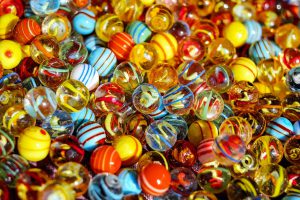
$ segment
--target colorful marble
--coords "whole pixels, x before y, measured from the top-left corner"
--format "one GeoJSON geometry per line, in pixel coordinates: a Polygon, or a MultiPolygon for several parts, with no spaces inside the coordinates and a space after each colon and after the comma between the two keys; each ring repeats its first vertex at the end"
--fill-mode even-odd
{"type": "Polygon", "coordinates": [[[150,38],[152,33],[148,26],[144,23],[141,21],[133,21],[126,26],[126,30],[125,31],[129,34],[130,34],[136,44],[141,44],[139,43],[147,42],[150,38]]]}
{"type": "Polygon", "coordinates": [[[102,47],[98,47],[100,48],[97,48],[90,53],[87,60],[90,65],[95,68],[98,73],[100,77],[104,77],[110,75],[113,71],[117,63],[117,60],[115,55],[110,49],[102,47]]]}
{"type": "Polygon", "coordinates": [[[85,122],[78,127],[76,133],[76,137],[77,137],[79,142],[82,146],[84,150],[88,151],[92,151],[99,146],[103,144],[104,144],[106,137],[105,131],[103,127],[99,124],[95,122],[85,122]]]}
{"type": "Polygon", "coordinates": [[[90,91],[94,90],[99,84],[99,76],[95,68],[88,64],[84,64],[82,63],[77,65],[75,65],[70,74],[70,79],[74,79],[79,81],[83,83],[88,89],[90,91]]]}

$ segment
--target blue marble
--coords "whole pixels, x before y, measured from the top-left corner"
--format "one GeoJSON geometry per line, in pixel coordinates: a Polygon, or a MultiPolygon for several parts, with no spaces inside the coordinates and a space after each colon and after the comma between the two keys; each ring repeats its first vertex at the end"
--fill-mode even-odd
{"type": "Polygon", "coordinates": [[[124,168],[119,174],[118,176],[122,189],[124,195],[137,195],[141,193],[142,191],[140,186],[138,182],[138,172],[134,169],[128,168],[124,168]]]}
{"type": "Polygon", "coordinates": [[[88,195],[91,200],[121,200],[123,196],[123,195],[122,187],[117,176],[113,174],[107,173],[100,173],[95,176],[92,180],[88,188],[88,195]]]}
{"type": "Polygon", "coordinates": [[[114,68],[116,67],[117,61],[115,54],[109,49],[108,48],[100,47],[92,51],[88,57],[88,63],[94,67],[97,71],[100,77],[104,77],[109,75],[113,73],[114,68]]]}
{"type": "Polygon", "coordinates": [[[78,12],[77,12],[72,21],[73,29],[78,33],[82,35],[88,35],[94,32],[95,27],[96,23],[96,18],[95,14],[91,11],[86,9],[83,9],[78,12]]]}
{"type": "Polygon", "coordinates": [[[134,21],[130,23],[127,26],[125,31],[132,36],[133,39],[136,44],[138,44],[144,42],[145,42],[150,39],[152,33],[149,27],[144,23],[140,21],[134,21]]]}

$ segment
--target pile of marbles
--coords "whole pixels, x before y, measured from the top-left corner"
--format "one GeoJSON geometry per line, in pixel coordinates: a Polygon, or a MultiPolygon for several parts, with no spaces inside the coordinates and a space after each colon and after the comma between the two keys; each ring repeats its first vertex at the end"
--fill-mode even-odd
{"type": "Polygon", "coordinates": [[[67,0],[0,0],[0,199],[43,200],[119,200],[144,199],[148,200],[173,199],[206,199],[210,200],[223,199],[236,200],[253,199],[257,200],[278,199],[291,200],[300,199],[300,77],[300,1],[282,0],[67,0]]]}

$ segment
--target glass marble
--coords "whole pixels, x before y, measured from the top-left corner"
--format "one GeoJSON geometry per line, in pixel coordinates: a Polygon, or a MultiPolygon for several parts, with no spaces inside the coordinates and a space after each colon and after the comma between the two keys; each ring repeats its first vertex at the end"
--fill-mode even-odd
{"type": "Polygon", "coordinates": [[[296,67],[294,68],[289,70],[287,74],[286,75],[286,83],[289,88],[292,92],[300,92],[300,67],[296,67]]]}
{"type": "Polygon", "coordinates": [[[292,166],[288,166],[286,169],[288,176],[288,182],[289,182],[288,186],[286,190],[287,193],[291,193],[296,192],[294,193],[299,193],[300,185],[300,170],[299,165],[290,165],[292,166]]]}
{"type": "Polygon", "coordinates": [[[271,94],[262,94],[264,95],[260,95],[257,106],[256,106],[258,111],[263,114],[264,118],[268,121],[272,120],[280,116],[281,116],[282,112],[283,112],[283,108],[281,104],[281,100],[276,96],[271,94]]]}
{"type": "Polygon", "coordinates": [[[44,60],[48,60],[52,58],[58,57],[59,50],[59,46],[58,42],[55,37],[47,35],[40,35],[36,37],[35,37],[31,43],[30,48],[30,53],[31,57],[36,63],[41,64],[44,60]]]}
{"type": "Polygon", "coordinates": [[[254,7],[252,3],[248,2],[241,2],[243,3],[239,3],[234,6],[232,11],[233,13],[233,15],[236,20],[243,21],[250,20],[254,18],[256,13],[256,7],[254,7]]]}
{"type": "Polygon", "coordinates": [[[112,6],[114,9],[115,14],[123,21],[126,22],[130,22],[139,19],[143,13],[144,7],[143,3],[141,1],[133,0],[112,0],[112,6]]]}
{"type": "Polygon", "coordinates": [[[96,89],[95,94],[95,98],[94,102],[97,109],[98,110],[104,112],[116,112],[120,110],[124,105],[125,99],[125,93],[123,89],[117,84],[115,83],[109,82],[107,83],[102,84],[96,89]]]}
{"type": "Polygon", "coordinates": [[[182,61],[186,61],[191,60],[200,61],[204,59],[206,54],[206,47],[202,42],[201,40],[194,36],[187,36],[179,41],[178,48],[178,55],[182,61]]]}
{"type": "Polygon", "coordinates": [[[295,165],[298,165],[300,162],[300,143],[300,136],[298,135],[297,135],[290,138],[285,142],[284,147],[284,155],[287,160],[291,163],[295,165]]]}
{"type": "Polygon", "coordinates": [[[297,48],[300,44],[300,31],[298,27],[293,24],[290,23],[282,25],[276,29],[275,36],[275,41],[282,49],[289,48],[297,48]]]}
{"type": "Polygon", "coordinates": [[[90,53],[95,50],[95,49],[100,47],[104,47],[106,46],[106,42],[105,42],[101,40],[94,34],[91,35],[85,38],[84,42],[85,46],[87,49],[89,53],[90,53]]]}
{"type": "Polygon", "coordinates": [[[191,26],[192,35],[196,36],[201,42],[207,46],[214,40],[219,37],[220,34],[217,25],[210,20],[208,19],[200,19],[200,20],[191,26]]]}
{"type": "Polygon", "coordinates": [[[167,121],[167,122],[175,127],[178,131],[177,139],[180,140],[184,140],[186,138],[188,131],[188,125],[184,118],[175,114],[170,114],[163,117],[163,120],[167,121]]]}
{"type": "Polygon", "coordinates": [[[24,18],[26,19],[22,19],[16,26],[14,30],[14,39],[21,44],[26,44],[32,41],[34,38],[35,37],[41,34],[41,28],[38,22],[33,19],[24,18]]]}
{"type": "Polygon", "coordinates": [[[175,21],[175,23],[173,25],[168,31],[170,33],[178,40],[176,41],[179,41],[185,37],[186,37],[191,35],[191,31],[189,26],[186,22],[182,21],[175,21]]]}
{"type": "Polygon", "coordinates": [[[231,175],[229,170],[225,168],[221,167],[213,168],[215,167],[208,167],[200,170],[199,174],[197,175],[197,179],[198,183],[205,191],[216,194],[220,193],[225,190],[226,190],[226,188],[231,179],[231,175]]]}
{"type": "Polygon", "coordinates": [[[17,104],[15,105],[10,107],[5,111],[2,122],[3,127],[9,131],[9,133],[10,133],[15,136],[19,136],[25,128],[32,126],[34,126],[36,122],[36,119],[28,114],[24,109],[24,106],[21,104],[17,104]]]}
{"type": "Polygon", "coordinates": [[[250,58],[257,64],[262,60],[264,60],[272,58],[274,55],[275,57],[275,50],[274,45],[270,40],[264,39],[262,39],[256,42],[251,45],[248,51],[249,55],[250,58]]]}
{"type": "Polygon", "coordinates": [[[112,79],[112,81],[122,87],[126,93],[132,93],[144,80],[144,78],[141,71],[137,67],[134,63],[127,61],[126,61],[119,64],[114,71],[112,79]]]}
{"type": "Polygon", "coordinates": [[[161,32],[157,33],[151,38],[150,43],[152,43],[157,52],[159,61],[163,61],[172,59],[177,54],[178,46],[178,42],[173,35],[167,32],[161,32]]]}
{"type": "Polygon", "coordinates": [[[88,64],[80,63],[82,64],[78,64],[72,68],[70,75],[70,79],[74,79],[80,81],[87,87],[89,91],[93,91],[95,89],[99,86],[99,76],[95,68],[88,64]]]}
{"type": "Polygon", "coordinates": [[[143,167],[140,173],[138,178],[143,192],[150,195],[155,196],[160,196],[166,193],[168,190],[170,186],[171,181],[171,177],[170,173],[164,166],[157,163],[149,163],[149,164],[143,167]]]}
{"type": "Polygon", "coordinates": [[[27,113],[32,117],[38,119],[44,119],[54,113],[57,107],[57,103],[55,97],[55,93],[50,89],[46,87],[40,86],[39,86],[28,91],[24,99],[24,108],[27,113]]]}
{"type": "Polygon", "coordinates": [[[259,194],[258,187],[255,181],[250,178],[246,178],[242,177],[244,178],[238,178],[231,181],[228,185],[226,191],[227,189],[227,196],[229,200],[233,200],[248,199],[255,199],[258,195],[259,194]]]}
{"type": "Polygon", "coordinates": [[[72,134],[75,128],[74,125],[74,123],[69,113],[66,112],[61,110],[56,110],[52,115],[48,117],[42,122],[41,127],[47,131],[53,139],[63,134],[72,134]]]}
{"type": "Polygon", "coordinates": [[[140,141],[136,138],[134,136],[128,135],[121,135],[123,136],[116,137],[112,143],[112,145],[116,150],[119,154],[122,161],[122,165],[125,166],[131,166],[137,162],[142,154],[142,145],[140,141]]]}
{"type": "Polygon", "coordinates": [[[180,167],[176,168],[175,168],[170,172],[171,178],[171,187],[173,191],[182,195],[187,196],[198,188],[196,177],[196,176],[192,170],[188,168],[180,167]]]}
{"type": "Polygon", "coordinates": [[[24,130],[20,135],[18,139],[17,148],[20,155],[29,161],[36,162],[40,161],[47,157],[49,151],[51,140],[50,136],[47,132],[47,131],[37,126],[32,126],[25,129],[24,130]]]}
{"type": "Polygon", "coordinates": [[[74,162],[68,162],[59,166],[57,171],[56,174],[56,180],[68,183],[73,189],[76,193],[77,198],[78,197],[84,194],[85,194],[88,189],[88,188],[91,178],[89,171],[82,165],[78,163],[74,162]]]}
{"type": "Polygon", "coordinates": [[[168,158],[169,163],[172,168],[181,167],[192,167],[195,163],[197,159],[197,156],[196,149],[193,145],[193,144],[188,141],[182,140],[177,140],[177,141],[173,147],[165,153],[167,160],[168,158]]]}
{"type": "Polygon", "coordinates": [[[108,48],[100,47],[98,47],[90,53],[87,60],[90,65],[96,69],[100,77],[104,79],[110,77],[117,63],[117,60],[115,54],[108,48]]]}
{"type": "Polygon", "coordinates": [[[94,32],[95,27],[96,23],[96,15],[91,11],[87,9],[82,9],[74,15],[72,22],[72,26],[74,30],[78,33],[82,35],[88,35],[94,32]]]}
{"type": "Polygon", "coordinates": [[[96,23],[95,30],[96,34],[99,38],[101,40],[105,42],[107,42],[110,40],[111,36],[119,32],[123,32],[124,30],[124,25],[122,21],[117,15],[113,14],[107,13],[98,18],[96,23]]]}
{"type": "Polygon", "coordinates": [[[169,165],[167,160],[164,155],[164,154],[158,151],[149,151],[145,153],[140,157],[140,158],[137,164],[137,171],[140,172],[141,172],[142,168],[150,163],[157,163],[163,165],[167,170],[169,169],[169,165]]]}
{"type": "Polygon", "coordinates": [[[232,108],[236,111],[253,111],[258,101],[259,97],[259,92],[255,85],[254,86],[251,82],[243,81],[238,81],[240,82],[235,82],[233,85],[227,92],[232,108]]]}
{"type": "Polygon", "coordinates": [[[256,65],[250,58],[244,57],[239,57],[235,59],[229,64],[229,67],[231,70],[234,76],[234,79],[236,82],[241,81],[247,81],[253,83],[255,80],[257,76],[258,70],[256,65]]]}
{"type": "Polygon", "coordinates": [[[226,135],[236,135],[240,136],[247,146],[248,143],[249,144],[252,138],[253,129],[252,128],[249,122],[245,119],[241,117],[235,116],[227,118],[223,121],[219,128],[219,134],[221,135],[225,134],[226,135]]]}
{"type": "Polygon", "coordinates": [[[21,156],[16,154],[12,154],[1,158],[0,161],[0,180],[4,182],[10,187],[14,187],[16,183],[16,180],[18,176],[29,168],[29,164],[27,160],[21,156]]]}
{"type": "Polygon", "coordinates": [[[85,151],[91,152],[92,151],[98,147],[98,146],[103,145],[106,139],[106,132],[103,126],[96,122],[86,122],[82,124],[76,129],[76,137],[77,137],[79,142],[85,151]]]}
{"type": "Polygon", "coordinates": [[[123,196],[123,193],[120,181],[116,175],[108,173],[100,173],[93,177],[88,189],[88,195],[91,200],[96,200],[100,199],[109,200],[107,199],[121,200],[123,196]]]}
{"type": "MultiPolygon", "coordinates": [[[[7,14],[1,15],[0,19],[1,25],[1,39],[7,39],[12,36],[13,36],[14,30],[15,25],[18,23],[19,17],[13,14],[9,13],[7,14]]],[[[11,43],[13,41],[7,41],[9,42],[4,42],[7,44],[11,43]]],[[[4,44],[3,42],[2,44],[4,44]]]]}
{"type": "Polygon", "coordinates": [[[159,4],[155,4],[148,8],[148,9],[145,16],[145,21],[149,28],[154,32],[162,32],[167,31],[171,28],[174,23],[174,16],[172,13],[172,12],[167,6],[159,4]]]}
{"type": "Polygon", "coordinates": [[[11,85],[6,85],[0,88],[0,119],[2,119],[3,115],[8,108],[16,104],[22,104],[26,93],[25,89],[19,84],[9,84],[11,85]]]}
{"type": "Polygon", "coordinates": [[[214,138],[218,136],[218,130],[216,126],[213,122],[204,120],[197,120],[193,122],[189,127],[187,135],[189,141],[196,147],[198,146],[200,142],[206,139],[214,138]]]}
{"type": "Polygon", "coordinates": [[[112,36],[107,44],[108,48],[116,55],[117,60],[121,61],[128,60],[129,55],[131,50],[135,44],[134,45],[134,41],[131,35],[127,33],[123,32],[118,32],[120,33],[117,33],[112,36]]]}
{"type": "Polygon", "coordinates": [[[167,63],[160,63],[154,67],[147,73],[148,83],[151,84],[157,88],[159,92],[164,93],[168,91],[171,88],[177,85],[178,81],[178,75],[176,70],[174,67],[167,63]]]}
{"type": "Polygon", "coordinates": [[[283,116],[287,118],[291,121],[293,122],[299,120],[300,116],[300,104],[299,106],[300,98],[300,94],[298,93],[292,93],[287,95],[286,95],[282,101],[283,111],[283,116]]]}
{"type": "Polygon", "coordinates": [[[170,113],[172,114],[183,115],[189,113],[189,112],[193,105],[194,101],[194,95],[192,91],[186,86],[176,86],[167,91],[163,97],[163,101],[165,109],[170,113]]]}
{"type": "Polygon", "coordinates": [[[50,88],[54,90],[56,90],[59,85],[69,78],[69,76],[70,72],[69,67],[66,63],[61,60],[57,58],[51,58],[51,59],[43,61],[40,65],[39,69],[38,70],[38,77],[41,83],[45,86],[50,88]]]}
{"type": "MultiPolygon", "coordinates": [[[[214,142],[214,138],[207,138],[209,139],[204,139],[200,141],[197,147],[197,156],[198,160],[201,164],[203,167],[213,165],[216,163],[216,160],[214,152],[212,147],[213,147],[214,142]]],[[[198,171],[197,169],[196,173],[198,171]]]]}
{"type": "Polygon", "coordinates": [[[91,35],[85,38],[84,43],[85,46],[89,53],[90,53],[96,49],[96,48],[100,47],[104,47],[106,46],[106,42],[105,42],[101,40],[94,34],[91,35]]]}
{"type": "Polygon", "coordinates": [[[59,9],[60,5],[60,1],[58,0],[53,0],[49,2],[46,0],[31,0],[29,1],[31,10],[35,13],[34,14],[41,16],[44,16],[49,14],[54,13],[59,9]]]}
{"type": "Polygon", "coordinates": [[[185,61],[180,64],[177,69],[178,75],[178,80],[180,84],[188,86],[192,91],[195,91],[197,87],[198,86],[205,82],[205,68],[198,62],[192,60],[190,61],[185,61]]]}
{"type": "Polygon", "coordinates": [[[218,38],[214,40],[208,45],[207,56],[207,57],[212,63],[217,64],[226,64],[230,62],[233,58],[236,53],[236,51],[234,45],[228,40],[224,38],[218,38]]]}
{"type": "Polygon", "coordinates": [[[284,151],[282,143],[276,138],[274,136],[270,136],[266,135],[267,136],[261,136],[256,139],[251,146],[251,150],[256,156],[258,160],[258,162],[262,165],[273,163],[279,163],[281,160],[283,156],[284,151]]]}
{"type": "Polygon", "coordinates": [[[158,55],[154,47],[151,43],[141,43],[139,44],[135,45],[132,49],[129,56],[129,60],[137,66],[142,72],[145,71],[149,70],[158,64],[158,55]]]}
{"type": "Polygon", "coordinates": [[[165,151],[173,147],[177,141],[177,137],[178,133],[175,127],[164,120],[158,120],[153,122],[147,127],[146,132],[146,142],[151,148],[152,149],[158,151],[165,151]]]}
{"type": "Polygon", "coordinates": [[[225,92],[233,85],[234,79],[234,75],[230,68],[229,68],[224,65],[213,65],[215,66],[210,66],[206,72],[205,75],[206,82],[209,87],[215,90],[220,93],[224,93],[225,92]]]}
{"type": "Polygon", "coordinates": [[[98,121],[105,129],[106,133],[106,142],[111,143],[114,139],[115,137],[120,136],[125,134],[124,120],[123,120],[122,116],[117,113],[113,112],[107,112],[109,113],[104,113],[104,115],[99,118],[98,121]]]}
{"type": "Polygon", "coordinates": [[[257,158],[256,156],[251,150],[247,149],[245,154],[241,159],[239,163],[236,163],[234,164],[229,168],[232,176],[236,178],[237,177],[245,177],[243,176],[253,177],[255,172],[258,168],[259,167],[259,163],[257,158]]]}
{"type": "Polygon", "coordinates": [[[62,0],[61,3],[62,4],[64,4],[70,8],[73,12],[78,11],[81,9],[85,8],[90,4],[90,0],[62,0]]]}
{"type": "Polygon", "coordinates": [[[54,13],[53,13],[44,18],[43,22],[42,23],[42,33],[46,35],[54,36],[57,40],[59,42],[64,40],[68,38],[71,34],[71,24],[68,18],[62,15],[61,15],[54,13]]]}
{"type": "Polygon", "coordinates": [[[40,169],[38,168],[31,168],[20,174],[16,181],[16,188],[18,196],[21,200],[32,200],[37,199],[38,193],[43,190],[45,186],[47,181],[50,179],[46,173],[40,169]]]}
{"type": "Polygon", "coordinates": [[[284,117],[278,117],[268,122],[266,128],[265,133],[273,136],[280,140],[284,143],[287,140],[292,136],[295,135],[293,125],[291,121],[284,117]]]}
{"type": "Polygon", "coordinates": [[[81,82],[73,79],[70,79],[65,81],[60,85],[56,91],[56,100],[60,108],[65,111],[70,113],[75,112],[77,112],[84,108],[88,103],[90,94],[89,91],[85,85],[81,82]]]}
{"type": "Polygon", "coordinates": [[[22,2],[23,1],[17,0],[4,0],[6,1],[2,1],[0,5],[0,15],[11,13],[11,14],[15,14],[16,16],[21,17],[24,13],[24,6],[22,2]]]}
{"type": "Polygon", "coordinates": [[[288,178],[287,174],[286,169],[281,166],[277,164],[265,164],[267,165],[263,165],[256,171],[254,180],[255,180],[261,193],[271,197],[276,197],[283,193],[288,185],[288,178]]]}
{"type": "Polygon", "coordinates": [[[0,75],[2,75],[0,79],[0,87],[4,87],[2,86],[12,84],[17,84],[21,82],[20,75],[17,73],[11,70],[9,70],[5,69],[3,72],[2,70],[0,75]]]}
{"type": "Polygon", "coordinates": [[[123,168],[118,175],[119,180],[121,185],[122,185],[122,190],[125,196],[136,195],[140,194],[142,190],[138,182],[138,173],[135,169],[129,168],[123,168]]]}
{"type": "Polygon", "coordinates": [[[197,190],[199,191],[195,191],[190,194],[188,198],[190,200],[204,199],[211,200],[217,200],[217,197],[213,194],[204,190],[197,190]]]}
{"type": "Polygon", "coordinates": [[[291,69],[298,66],[300,63],[300,51],[296,48],[287,48],[282,51],[283,52],[279,55],[279,59],[282,65],[283,66],[287,69],[291,69]]]}
{"type": "Polygon", "coordinates": [[[129,115],[125,120],[125,126],[126,134],[131,135],[135,137],[143,144],[145,143],[145,131],[150,122],[150,119],[144,115],[140,113],[136,113],[129,115]]]}
{"type": "Polygon", "coordinates": [[[200,20],[201,17],[200,17],[198,13],[198,9],[196,5],[194,4],[197,2],[192,3],[191,1],[192,4],[188,3],[188,4],[185,3],[181,3],[181,5],[177,5],[175,11],[175,18],[179,20],[184,21],[190,26],[191,26],[195,23],[200,20]]]}
{"type": "Polygon", "coordinates": [[[261,61],[257,64],[258,74],[257,73],[257,78],[261,83],[269,85],[272,85],[279,82],[282,78],[284,74],[284,70],[281,64],[278,59],[272,58],[268,58],[270,59],[265,59],[261,61]]]}
{"type": "Polygon", "coordinates": [[[11,153],[12,153],[15,148],[15,137],[9,133],[8,133],[6,129],[4,129],[0,128],[0,156],[5,156],[11,153]]]}
{"type": "Polygon", "coordinates": [[[236,135],[231,135],[223,134],[217,137],[216,137],[212,147],[215,154],[216,160],[223,165],[227,166],[231,166],[236,163],[239,163],[241,159],[245,154],[246,150],[246,146],[243,140],[240,136],[236,135]]]}
{"type": "Polygon", "coordinates": [[[79,111],[80,112],[70,113],[70,115],[74,123],[75,127],[76,128],[82,124],[83,123],[89,121],[95,121],[95,117],[96,119],[94,112],[89,108],[84,107],[84,108],[79,111]]]}
{"type": "Polygon", "coordinates": [[[73,40],[69,40],[69,41],[64,42],[60,45],[59,54],[59,58],[68,63],[72,65],[74,65],[85,62],[88,56],[88,51],[86,47],[84,46],[82,42],[73,40]]]}
{"type": "Polygon", "coordinates": [[[280,18],[276,12],[272,10],[267,10],[260,12],[257,17],[258,22],[260,22],[263,26],[263,36],[274,36],[275,31],[277,27],[279,27],[281,23],[281,19],[280,18]]]}
{"type": "Polygon", "coordinates": [[[263,134],[265,130],[267,122],[263,114],[259,112],[242,112],[238,114],[238,116],[244,118],[250,125],[252,129],[252,139],[250,140],[254,140],[263,134]]]}
{"type": "Polygon", "coordinates": [[[75,192],[69,184],[65,182],[56,180],[49,180],[46,184],[43,190],[38,193],[38,198],[39,200],[48,199],[52,199],[50,198],[57,199],[75,199],[75,192]]]}
{"type": "Polygon", "coordinates": [[[97,174],[104,172],[112,173],[116,173],[120,169],[122,162],[122,161],[119,154],[113,146],[106,145],[102,145],[94,150],[90,158],[90,166],[93,172],[97,174]]]}
{"type": "Polygon", "coordinates": [[[71,162],[76,162],[80,163],[83,160],[85,152],[79,143],[77,138],[76,137],[71,135],[65,134],[66,135],[61,135],[54,139],[50,145],[50,149],[49,156],[52,162],[57,166],[59,166],[64,163],[71,162]]]}
{"type": "Polygon", "coordinates": [[[144,22],[135,20],[137,21],[130,22],[126,27],[126,29],[125,31],[129,34],[130,34],[133,39],[135,44],[139,44],[148,41],[151,37],[152,32],[150,29],[144,22]]]}
{"type": "Polygon", "coordinates": [[[246,39],[246,44],[251,44],[260,40],[261,40],[262,36],[262,27],[260,23],[254,20],[247,20],[243,22],[243,23],[246,27],[248,34],[247,41],[246,39]]]}
{"type": "Polygon", "coordinates": [[[225,26],[223,30],[223,36],[231,42],[236,48],[239,47],[243,46],[246,42],[248,37],[248,32],[246,26],[241,22],[237,21],[233,21],[225,26]]]}
{"type": "Polygon", "coordinates": [[[232,116],[234,116],[234,113],[230,105],[226,103],[224,103],[224,108],[221,114],[217,119],[213,120],[213,123],[217,126],[215,127],[220,127],[221,123],[226,119],[232,116]]]}
{"type": "MultiPolygon", "coordinates": [[[[27,78],[31,77],[35,77],[37,73],[39,65],[33,61],[34,60],[30,57],[27,57],[23,59],[15,69],[15,71],[23,81],[27,78]]],[[[4,74],[3,75],[4,77],[4,74]]],[[[0,82],[1,83],[1,80],[0,82]]],[[[0,85],[1,87],[1,84],[0,85]]]]}
{"type": "Polygon", "coordinates": [[[221,114],[224,108],[224,102],[222,97],[216,92],[212,90],[208,90],[210,91],[204,91],[196,95],[195,94],[194,106],[194,110],[196,115],[199,119],[204,120],[212,121],[218,118],[221,114]]]}

